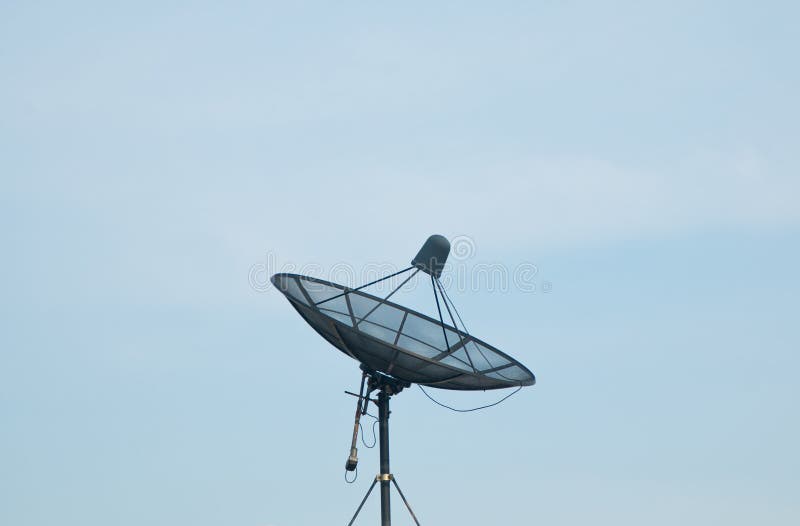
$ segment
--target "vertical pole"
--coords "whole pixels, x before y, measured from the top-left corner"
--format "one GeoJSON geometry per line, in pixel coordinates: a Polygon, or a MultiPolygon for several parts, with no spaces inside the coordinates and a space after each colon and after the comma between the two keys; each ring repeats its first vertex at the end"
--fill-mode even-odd
{"type": "Polygon", "coordinates": [[[381,506],[381,526],[391,526],[390,499],[390,473],[389,450],[389,430],[388,426],[389,412],[389,400],[390,396],[385,390],[381,390],[378,396],[379,408],[379,430],[380,452],[380,474],[381,506]]]}

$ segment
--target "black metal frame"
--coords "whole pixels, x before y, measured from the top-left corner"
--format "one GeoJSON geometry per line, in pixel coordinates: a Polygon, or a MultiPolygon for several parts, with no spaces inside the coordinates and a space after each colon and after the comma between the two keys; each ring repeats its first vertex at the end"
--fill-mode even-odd
{"type": "MultiPolygon", "coordinates": [[[[442,315],[438,320],[407,308],[388,300],[388,297],[381,298],[361,291],[365,287],[390,278],[415,268],[411,267],[356,288],[351,288],[318,278],[289,273],[276,274],[272,278],[274,282],[281,279],[289,279],[318,284],[338,289],[342,292],[319,302],[313,301],[307,294],[304,288],[300,286],[306,302],[302,303],[287,293],[287,299],[315,330],[336,347],[357,360],[361,361],[344,343],[341,337],[332,340],[323,333],[313,320],[306,315],[306,310],[320,314],[325,317],[334,328],[337,335],[342,331],[356,331],[361,338],[365,338],[383,346],[395,356],[404,353],[424,362],[437,365],[453,372],[453,376],[431,382],[412,380],[422,385],[437,387],[460,377],[472,377],[485,381],[478,387],[456,387],[448,385],[447,389],[486,390],[523,386],[535,384],[535,377],[531,371],[516,359],[459,328],[455,322],[452,326],[443,322],[442,315]],[[449,349],[440,350],[439,354],[431,358],[413,352],[398,345],[377,338],[359,330],[356,322],[363,321],[355,318],[349,304],[349,296],[354,293],[405,312],[404,317],[396,341],[400,338],[402,328],[409,313],[424,320],[432,322],[458,335],[459,341],[448,343],[449,349]],[[504,364],[486,369],[475,369],[474,365],[456,358],[465,368],[457,368],[440,360],[462,348],[479,344],[506,361],[504,364]],[[343,296],[348,300],[348,313],[340,313],[350,317],[353,325],[349,326],[326,314],[321,306],[332,299],[343,296]],[[530,377],[523,380],[508,377],[499,372],[515,366],[525,372],[530,377]],[[501,377],[487,378],[488,373],[494,373],[501,377]]],[[[456,314],[456,318],[460,319],[460,315],[450,311],[450,307],[455,307],[438,280],[434,280],[434,294],[438,288],[450,316],[456,314]]],[[[478,347],[475,348],[487,363],[491,363],[478,347]]],[[[395,331],[395,329],[373,322],[368,322],[395,331]]],[[[402,335],[429,345],[407,334],[402,335]]],[[[400,288],[396,287],[390,295],[400,288]]],[[[471,363],[473,357],[467,357],[471,363]]],[[[390,367],[394,367],[394,359],[390,367]]],[[[393,370],[385,372],[393,374],[393,370]]]]}

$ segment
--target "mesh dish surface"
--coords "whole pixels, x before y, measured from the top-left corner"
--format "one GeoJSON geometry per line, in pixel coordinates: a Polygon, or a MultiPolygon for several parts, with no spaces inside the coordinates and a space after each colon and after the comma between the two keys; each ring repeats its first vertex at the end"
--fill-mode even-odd
{"type": "Polygon", "coordinates": [[[486,390],[532,385],[536,382],[533,373],[516,360],[484,342],[453,327],[389,301],[327,281],[295,274],[282,273],[271,276],[272,283],[281,291],[300,314],[318,333],[339,350],[371,368],[404,381],[442,389],[463,390],[486,390]]]}

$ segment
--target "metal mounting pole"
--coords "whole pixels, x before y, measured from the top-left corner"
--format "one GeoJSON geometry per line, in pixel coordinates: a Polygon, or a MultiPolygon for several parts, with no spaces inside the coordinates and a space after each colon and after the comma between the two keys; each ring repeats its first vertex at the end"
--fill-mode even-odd
{"type": "Polygon", "coordinates": [[[391,480],[389,453],[389,432],[388,421],[390,412],[389,409],[389,402],[390,396],[385,390],[381,390],[378,396],[379,416],[380,465],[380,475],[379,473],[381,496],[381,526],[391,526],[390,496],[391,480]]]}
{"type": "Polygon", "coordinates": [[[361,368],[369,378],[369,386],[364,401],[364,409],[369,401],[375,403],[378,407],[380,471],[373,481],[367,493],[355,513],[348,526],[352,526],[363,506],[376,484],[380,481],[381,511],[381,526],[391,526],[390,490],[393,483],[408,509],[415,523],[419,526],[419,523],[408,502],[396,482],[390,470],[389,439],[389,427],[388,422],[390,413],[389,406],[390,397],[400,392],[411,384],[400,381],[374,371],[362,364],[361,368]],[[378,391],[377,400],[368,397],[372,391],[378,391]]]}

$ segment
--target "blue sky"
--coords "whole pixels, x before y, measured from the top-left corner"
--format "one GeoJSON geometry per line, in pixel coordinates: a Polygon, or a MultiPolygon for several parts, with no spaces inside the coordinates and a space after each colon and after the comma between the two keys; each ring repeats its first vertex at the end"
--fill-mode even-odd
{"type": "MultiPolygon", "coordinates": [[[[357,270],[376,264],[405,265],[430,233],[468,237],[476,249],[462,264],[537,265],[537,291],[457,290],[451,294],[472,332],[522,360],[537,374],[538,384],[491,410],[464,415],[443,411],[414,388],[393,400],[392,469],[425,524],[459,524],[795,524],[800,518],[797,315],[800,292],[799,72],[796,4],[785,2],[544,2],[482,3],[204,3],[5,2],[0,8],[0,228],[3,312],[0,330],[0,523],[14,525],[206,525],[285,526],[348,521],[377,467],[377,453],[362,447],[361,476],[353,487],[342,480],[354,402],[341,391],[357,388],[358,368],[311,331],[277,292],[251,286],[252,269],[314,264],[321,278],[344,261],[357,270]]],[[[465,407],[496,399],[494,394],[435,393],[443,400],[465,407]]],[[[368,504],[362,524],[376,518],[377,500],[368,504]]],[[[396,502],[396,524],[409,522],[396,502]]]]}

